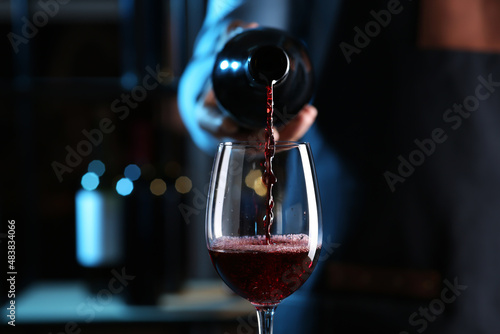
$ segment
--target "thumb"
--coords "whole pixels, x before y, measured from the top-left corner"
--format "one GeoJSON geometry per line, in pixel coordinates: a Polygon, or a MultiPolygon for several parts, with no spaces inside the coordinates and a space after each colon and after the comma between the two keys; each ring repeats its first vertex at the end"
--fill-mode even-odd
{"type": "Polygon", "coordinates": [[[318,112],[314,106],[310,105],[305,105],[302,109],[296,116],[279,131],[279,139],[282,141],[297,141],[305,135],[305,134],[313,124],[317,116],[318,112]]]}

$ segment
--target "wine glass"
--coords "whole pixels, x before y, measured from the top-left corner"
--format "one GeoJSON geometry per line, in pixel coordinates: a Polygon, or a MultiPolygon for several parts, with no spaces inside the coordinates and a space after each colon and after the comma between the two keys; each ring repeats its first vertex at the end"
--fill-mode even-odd
{"type": "Polygon", "coordinates": [[[266,150],[264,142],[244,142],[234,143],[220,143],[213,165],[206,216],[206,238],[208,250],[213,264],[220,277],[231,289],[256,307],[260,334],[272,333],[274,312],[279,303],[302,286],[312,272],[319,256],[322,242],[322,232],[320,200],[312,154],[308,143],[286,142],[276,142],[272,151],[266,150]]]}

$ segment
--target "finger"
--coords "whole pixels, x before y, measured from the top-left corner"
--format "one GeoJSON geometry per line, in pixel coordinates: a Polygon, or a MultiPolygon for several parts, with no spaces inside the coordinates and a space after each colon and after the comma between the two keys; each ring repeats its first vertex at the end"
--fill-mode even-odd
{"type": "Polygon", "coordinates": [[[280,140],[281,136],[280,137],[280,132],[275,128],[273,128],[273,133],[275,142],[280,140]]]}
{"type": "Polygon", "coordinates": [[[258,27],[258,23],[256,22],[252,22],[248,23],[244,21],[240,20],[235,20],[229,24],[227,28],[227,32],[229,33],[238,28],[249,29],[255,28],[258,27]]]}
{"type": "Polygon", "coordinates": [[[207,106],[203,103],[199,103],[197,107],[197,120],[201,128],[210,133],[214,135],[218,132],[220,128],[223,123],[224,117],[221,112],[221,111],[214,107],[207,106]]]}
{"type": "Polygon", "coordinates": [[[237,123],[228,117],[224,117],[224,118],[217,134],[215,134],[219,137],[229,137],[233,136],[240,131],[240,128],[237,123]]]}
{"type": "Polygon", "coordinates": [[[214,91],[212,90],[214,89],[210,89],[206,94],[204,99],[203,101],[203,105],[207,107],[217,107],[217,103],[214,91]]]}
{"type": "Polygon", "coordinates": [[[214,136],[218,138],[228,137],[232,137],[236,135],[239,131],[239,127],[236,122],[224,115],[222,113],[218,108],[214,108],[202,106],[199,115],[198,121],[201,128],[209,132],[214,136]]]}
{"type": "Polygon", "coordinates": [[[310,105],[306,105],[292,120],[279,130],[279,137],[281,141],[296,141],[303,137],[312,125],[316,119],[318,111],[314,106],[310,105]]]}
{"type": "Polygon", "coordinates": [[[251,29],[256,28],[260,25],[256,22],[251,22],[244,26],[245,29],[251,29]]]}

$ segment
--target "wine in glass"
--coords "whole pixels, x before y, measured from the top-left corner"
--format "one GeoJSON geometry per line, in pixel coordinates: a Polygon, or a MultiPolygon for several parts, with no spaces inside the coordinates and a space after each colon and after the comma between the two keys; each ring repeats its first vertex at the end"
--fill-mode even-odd
{"type": "Polygon", "coordinates": [[[258,316],[260,334],[272,333],[273,315],[278,304],[301,287],[311,274],[319,256],[322,240],[322,232],[320,202],[314,165],[309,143],[277,142],[273,145],[272,169],[270,164],[269,153],[264,142],[249,142],[231,143],[220,143],[214,162],[208,198],[206,221],[206,239],[210,257],[219,275],[231,289],[256,307],[258,316]]]}

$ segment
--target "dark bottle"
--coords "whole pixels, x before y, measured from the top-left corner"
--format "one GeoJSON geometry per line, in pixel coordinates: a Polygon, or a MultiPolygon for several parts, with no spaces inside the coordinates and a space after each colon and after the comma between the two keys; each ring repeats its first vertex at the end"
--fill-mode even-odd
{"type": "Polygon", "coordinates": [[[312,97],[314,88],[313,72],[310,59],[305,46],[302,42],[283,31],[271,28],[256,28],[243,31],[229,40],[217,56],[212,75],[212,80],[214,92],[220,107],[225,112],[243,127],[255,129],[265,128],[266,124],[266,86],[270,86],[274,81],[274,124],[279,125],[284,124],[291,120],[312,97]]]}

